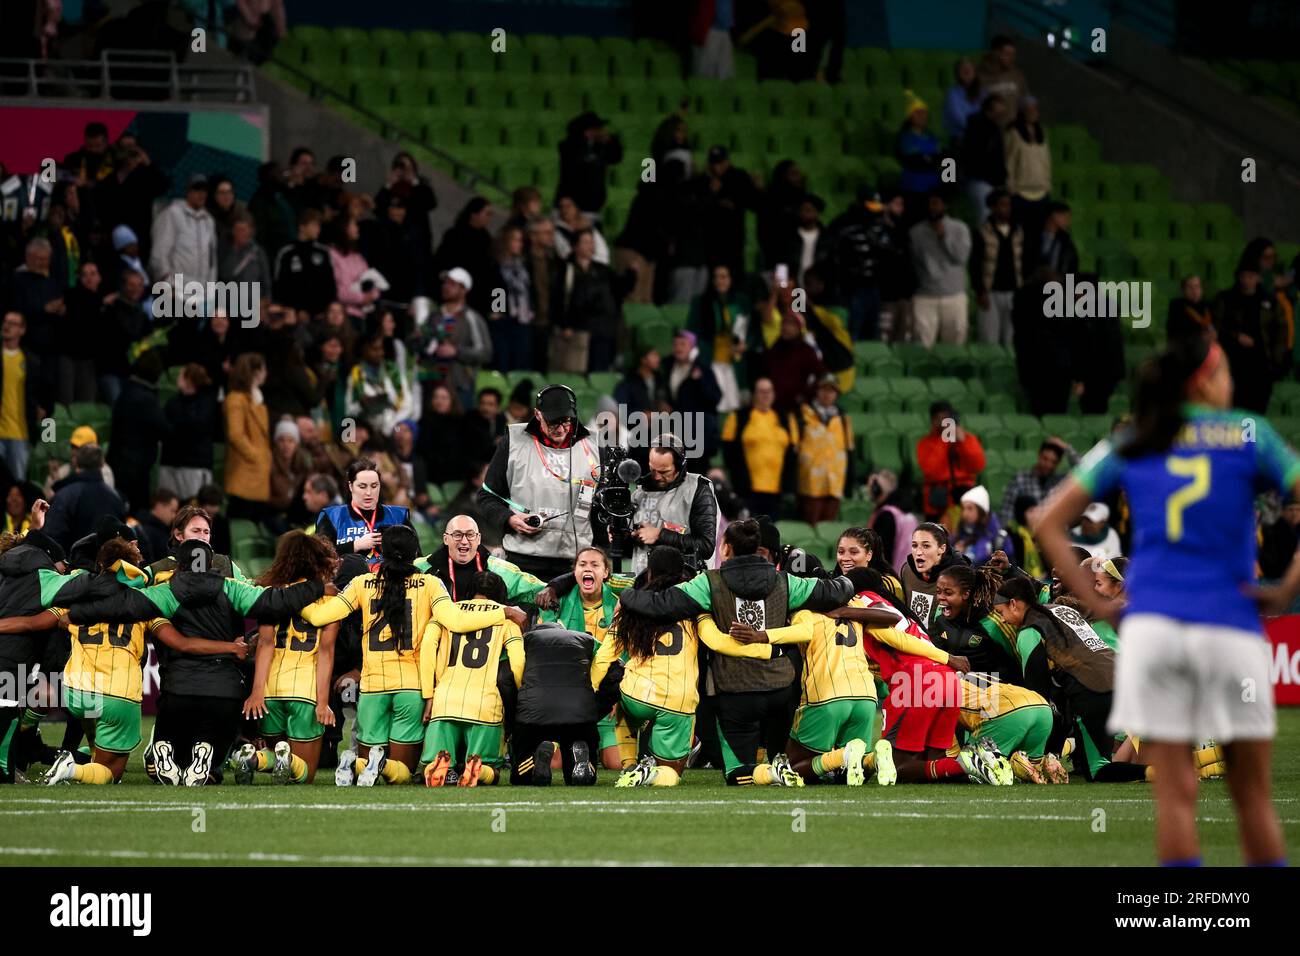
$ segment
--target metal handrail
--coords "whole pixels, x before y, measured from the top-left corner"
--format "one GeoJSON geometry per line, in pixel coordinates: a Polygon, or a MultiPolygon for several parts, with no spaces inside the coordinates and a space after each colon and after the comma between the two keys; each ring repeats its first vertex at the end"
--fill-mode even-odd
{"type": "Polygon", "coordinates": [[[180,64],[171,52],[107,49],[95,60],[42,60],[23,58],[0,58],[0,90],[7,94],[53,97],[104,98],[138,98],[117,96],[120,91],[166,91],[167,98],[181,100],[216,100],[224,102],[252,102],[257,94],[251,65],[202,65],[180,64]],[[218,82],[204,82],[210,78],[218,78],[218,82]]]}

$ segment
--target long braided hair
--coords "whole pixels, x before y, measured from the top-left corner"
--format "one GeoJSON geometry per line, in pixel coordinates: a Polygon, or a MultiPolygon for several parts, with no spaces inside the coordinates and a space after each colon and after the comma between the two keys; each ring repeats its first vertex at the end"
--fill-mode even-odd
{"type": "Polygon", "coordinates": [[[415,532],[404,525],[393,525],[383,529],[381,536],[381,547],[384,560],[376,574],[380,610],[378,618],[381,627],[386,624],[398,647],[412,646],[411,623],[406,612],[406,586],[408,579],[418,572],[413,563],[420,553],[420,544],[415,532]]]}
{"type": "Polygon", "coordinates": [[[992,608],[999,589],[1003,583],[1001,574],[988,566],[973,567],[962,564],[953,564],[943,570],[938,577],[948,577],[965,595],[962,616],[966,622],[974,622],[987,615],[992,608]]]}
{"type": "MultiPolygon", "coordinates": [[[[665,622],[632,612],[625,606],[620,604],[611,629],[618,650],[633,659],[643,660],[654,656],[656,642],[666,629],[665,622]]],[[[635,586],[648,591],[663,591],[688,579],[680,551],[660,545],[651,551],[647,566],[648,580],[635,586]]]]}

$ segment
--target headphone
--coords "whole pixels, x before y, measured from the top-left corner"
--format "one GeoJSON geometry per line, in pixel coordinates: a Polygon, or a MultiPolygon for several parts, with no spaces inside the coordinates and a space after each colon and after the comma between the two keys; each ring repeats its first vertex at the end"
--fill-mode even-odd
{"type": "Polygon", "coordinates": [[[673,433],[664,432],[655,438],[650,447],[654,450],[667,450],[672,456],[676,470],[680,472],[685,471],[686,461],[686,453],[683,443],[673,433]]]}
{"type": "Polygon", "coordinates": [[[574,417],[577,418],[577,409],[578,403],[576,393],[571,387],[563,384],[551,384],[543,387],[536,393],[534,403],[534,408],[539,410],[543,396],[547,393],[553,390],[561,390],[566,393],[571,402],[574,409],[574,417]]]}

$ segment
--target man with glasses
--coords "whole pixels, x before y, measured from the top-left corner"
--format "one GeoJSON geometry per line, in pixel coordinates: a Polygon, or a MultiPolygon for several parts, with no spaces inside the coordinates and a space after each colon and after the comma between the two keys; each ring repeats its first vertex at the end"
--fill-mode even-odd
{"type": "Polygon", "coordinates": [[[425,557],[417,559],[415,564],[418,569],[432,574],[442,580],[454,601],[469,600],[474,596],[470,589],[475,575],[482,571],[490,571],[501,577],[506,585],[511,602],[532,603],[537,592],[545,587],[545,582],[525,572],[510,562],[494,556],[483,546],[480,531],[476,521],[471,516],[460,514],[449,519],[443,534],[443,545],[425,557]]]}

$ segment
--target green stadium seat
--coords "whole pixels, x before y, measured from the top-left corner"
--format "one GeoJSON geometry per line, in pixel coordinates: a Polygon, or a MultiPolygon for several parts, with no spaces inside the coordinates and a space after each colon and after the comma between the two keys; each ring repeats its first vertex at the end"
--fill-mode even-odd
{"type": "Polygon", "coordinates": [[[845,498],[841,500],[839,517],[841,522],[844,526],[863,526],[867,524],[875,510],[874,503],[867,500],[852,498],[845,498]]]}

